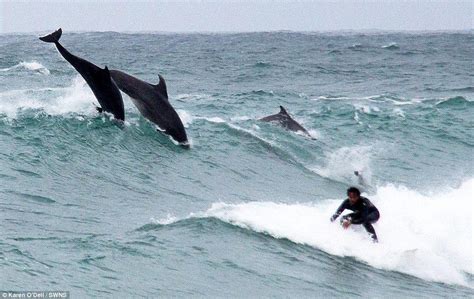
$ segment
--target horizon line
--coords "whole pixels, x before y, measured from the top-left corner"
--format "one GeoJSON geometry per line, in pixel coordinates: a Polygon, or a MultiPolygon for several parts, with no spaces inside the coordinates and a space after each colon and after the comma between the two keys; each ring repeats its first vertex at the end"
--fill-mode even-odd
{"type": "MultiPolygon", "coordinates": [[[[424,33],[459,33],[463,32],[466,33],[473,32],[474,28],[458,29],[378,29],[374,28],[372,29],[345,29],[323,30],[289,30],[285,29],[245,31],[211,31],[213,30],[205,31],[171,31],[149,30],[68,30],[69,33],[112,33],[135,34],[238,34],[261,33],[303,33],[307,34],[316,33],[322,34],[331,33],[376,33],[405,33],[409,34],[424,33]]],[[[59,27],[50,31],[45,30],[29,31],[22,31],[0,32],[0,35],[22,35],[48,33],[63,27],[59,27]]]]}

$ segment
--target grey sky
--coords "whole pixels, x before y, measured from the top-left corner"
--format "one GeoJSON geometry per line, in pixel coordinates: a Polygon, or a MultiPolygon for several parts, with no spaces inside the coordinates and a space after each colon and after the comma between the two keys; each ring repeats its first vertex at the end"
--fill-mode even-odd
{"type": "Polygon", "coordinates": [[[358,0],[342,1],[270,1],[266,0],[244,1],[196,1],[112,1],[14,1],[0,0],[0,33],[50,31],[59,27],[71,31],[154,31],[177,32],[235,32],[284,30],[301,31],[366,30],[374,29],[383,30],[464,30],[473,28],[473,1],[364,1],[358,0]]]}

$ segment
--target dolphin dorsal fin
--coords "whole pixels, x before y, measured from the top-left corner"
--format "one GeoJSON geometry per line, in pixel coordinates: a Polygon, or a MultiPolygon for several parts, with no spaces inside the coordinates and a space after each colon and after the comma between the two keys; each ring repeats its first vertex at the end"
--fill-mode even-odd
{"type": "Polygon", "coordinates": [[[164,79],[161,75],[157,75],[159,76],[159,83],[156,85],[154,85],[154,88],[160,92],[161,94],[167,98],[168,97],[166,84],[164,79]]]}
{"type": "Polygon", "coordinates": [[[100,70],[100,73],[103,78],[109,78],[110,80],[111,76],[110,72],[107,66],[105,66],[105,68],[100,70]]]}
{"type": "Polygon", "coordinates": [[[278,113],[284,114],[288,114],[286,110],[283,106],[280,105],[280,112],[278,113]]]}

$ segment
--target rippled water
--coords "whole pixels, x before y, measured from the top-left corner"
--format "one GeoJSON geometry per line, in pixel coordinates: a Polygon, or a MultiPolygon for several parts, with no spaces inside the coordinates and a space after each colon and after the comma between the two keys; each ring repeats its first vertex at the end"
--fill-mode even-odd
{"type": "Polygon", "coordinates": [[[143,118],[125,94],[126,120],[124,126],[94,110],[95,97],[77,72],[58,54],[53,45],[40,42],[35,34],[0,35],[0,193],[1,228],[0,241],[1,288],[7,290],[59,289],[70,291],[72,297],[139,297],[144,296],[251,297],[462,297],[473,296],[472,234],[474,91],[472,60],[474,43],[473,32],[408,34],[311,34],[289,33],[216,34],[161,34],[73,33],[64,31],[61,42],[68,50],[101,66],[119,69],[156,85],[159,73],[166,78],[170,100],[184,122],[193,147],[189,150],[180,148],[143,118]],[[359,227],[346,232],[328,221],[349,186],[359,185],[381,211],[381,218],[375,226],[381,242],[373,245],[359,227]],[[258,118],[278,112],[282,104],[317,140],[259,121],[258,118]],[[352,174],[356,169],[363,174],[364,183],[352,174]]]}

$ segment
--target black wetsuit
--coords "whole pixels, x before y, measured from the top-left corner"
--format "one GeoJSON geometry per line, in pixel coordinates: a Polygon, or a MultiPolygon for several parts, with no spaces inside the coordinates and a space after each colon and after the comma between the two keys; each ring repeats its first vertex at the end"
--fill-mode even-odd
{"type": "Polygon", "coordinates": [[[348,199],[344,200],[337,210],[335,214],[331,217],[331,221],[333,221],[346,209],[352,210],[353,212],[342,217],[341,222],[347,219],[353,224],[362,224],[366,230],[366,231],[370,233],[373,240],[377,242],[377,236],[373,227],[371,223],[375,223],[379,219],[380,215],[378,210],[370,201],[370,200],[364,197],[360,197],[358,201],[353,205],[348,199]]]}

